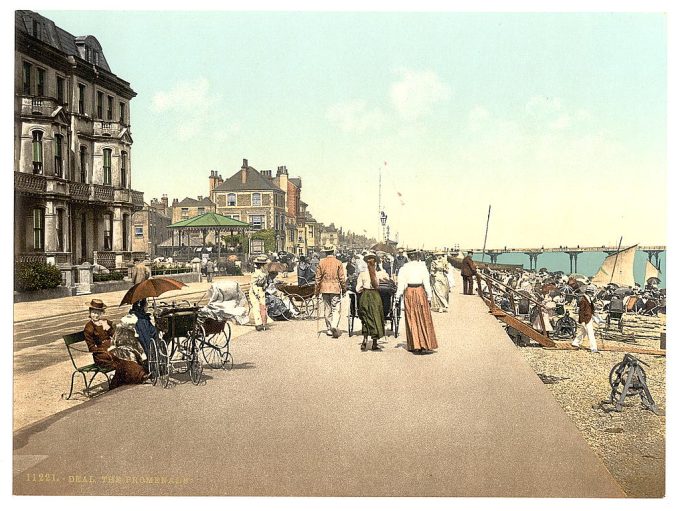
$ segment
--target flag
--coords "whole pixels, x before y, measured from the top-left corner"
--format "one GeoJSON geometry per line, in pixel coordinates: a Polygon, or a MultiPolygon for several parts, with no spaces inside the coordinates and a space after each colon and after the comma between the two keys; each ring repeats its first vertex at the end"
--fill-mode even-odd
{"type": "Polygon", "coordinates": [[[401,193],[399,192],[397,192],[401,206],[404,206],[405,204],[405,200],[404,202],[403,197],[401,193]]]}

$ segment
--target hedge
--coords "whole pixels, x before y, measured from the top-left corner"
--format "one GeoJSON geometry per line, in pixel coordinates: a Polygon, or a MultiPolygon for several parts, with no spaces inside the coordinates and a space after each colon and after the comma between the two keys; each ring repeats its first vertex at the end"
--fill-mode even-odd
{"type": "Polygon", "coordinates": [[[118,272],[111,272],[109,273],[97,273],[93,274],[93,282],[97,282],[116,281],[123,280],[125,274],[118,272]]]}
{"type": "Polygon", "coordinates": [[[15,264],[15,276],[14,289],[19,292],[40,290],[41,289],[52,289],[57,287],[62,284],[62,273],[55,265],[36,262],[21,262],[15,264]]]}

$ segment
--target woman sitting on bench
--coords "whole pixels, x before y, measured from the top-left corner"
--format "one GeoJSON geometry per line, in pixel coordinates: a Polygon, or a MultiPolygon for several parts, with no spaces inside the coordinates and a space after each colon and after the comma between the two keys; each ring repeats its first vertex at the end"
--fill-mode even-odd
{"type": "Polygon", "coordinates": [[[120,359],[114,356],[109,350],[114,330],[112,323],[107,319],[102,319],[106,306],[100,299],[93,299],[89,305],[90,319],[84,328],[84,336],[89,350],[93,355],[94,363],[103,368],[116,370],[110,384],[110,389],[127,384],[135,384],[142,383],[149,376],[141,365],[135,362],[120,359]]]}

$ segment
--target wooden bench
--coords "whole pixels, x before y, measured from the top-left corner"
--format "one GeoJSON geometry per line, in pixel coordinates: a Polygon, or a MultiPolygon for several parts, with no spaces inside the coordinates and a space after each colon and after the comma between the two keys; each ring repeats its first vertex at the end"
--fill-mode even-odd
{"type": "Polygon", "coordinates": [[[115,372],[113,368],[104,368],[93,363],[85,365],[79,366],[75,360],[73,352],[87,353],[91,355],[85,341],[84,332],[81,331],[66,335],[63,338],[70,358],[74,368],[71,378],[71,385],[68,395],[64,398],[68,400],[72,396],[74,384],[74,380],[77,374],[81,374],[83,378],[85,386],[84,394],[89,395],[92,387],[92,383],[95,377],[99,374],[106,376],[109,387],[111,382],[109,373],[115,372]],[[73,346],[82,343],[85,349],[80,349],[73,346]],[[88,374],[90,376],[88,381],[88,374]]]}

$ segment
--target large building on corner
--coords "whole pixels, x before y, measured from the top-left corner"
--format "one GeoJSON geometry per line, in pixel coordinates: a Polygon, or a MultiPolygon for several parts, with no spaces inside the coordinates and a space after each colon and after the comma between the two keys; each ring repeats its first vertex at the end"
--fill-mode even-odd
{"type": "Polygon", "coordinates": [[[20,10],[15,12],[15,99],[14,143],[15,220],[14,227],[15,260],[51,262],[63,268],[87,261],[111,268],[124,266],[133,259],[131,215],[143,207],[143,194],[131,188],[133,168],[130,103],[136,94],[129,83],[112,72],[100,44],[93,35],[75,36],[58,27],[50,20],[32,11],[20,10]]]}

